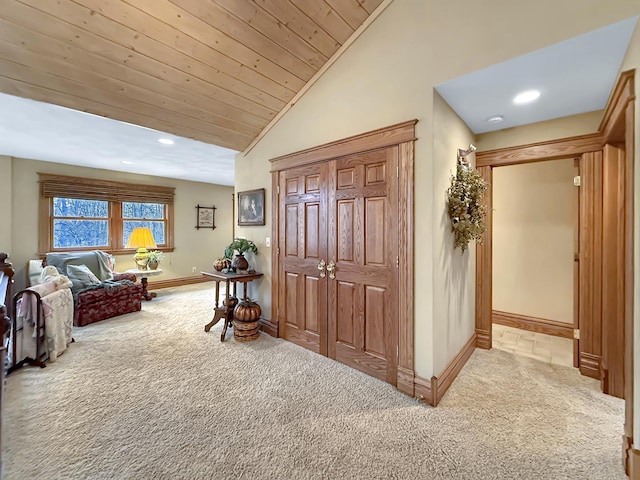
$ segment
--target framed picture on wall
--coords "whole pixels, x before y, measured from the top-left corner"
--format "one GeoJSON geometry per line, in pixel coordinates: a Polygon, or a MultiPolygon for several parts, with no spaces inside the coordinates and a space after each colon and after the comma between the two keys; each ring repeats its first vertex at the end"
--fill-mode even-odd
{"type": "Polygon", "coordinates": [[[215,229],[215,213],[216,207],[204,207],[199,205],[196,206],[197,212],[197,222],[196,229],[207,228],[215,229]]]}
{"type": "Polygon", "coordinates": [[[238,192],[238,226],[265,225],[265,189],[258,189],[242,192],[238,192]]]}

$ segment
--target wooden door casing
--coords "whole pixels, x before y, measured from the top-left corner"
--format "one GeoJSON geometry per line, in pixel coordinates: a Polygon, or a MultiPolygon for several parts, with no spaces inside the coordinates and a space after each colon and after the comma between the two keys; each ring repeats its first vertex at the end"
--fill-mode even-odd
{"type": "MultiPolygon", "coordinates": [[[[574,227],[574,257],[573,280],[573,326],[574,330],[573,351],[573,364],[574,368],[579,368],[580,364],[580,338],[576,338],[575,331],[579,331],[580,327],[580,251],[581,247],[580,240],[580,191],[577,187],[574,191],[574,206],[573,211],[574,227]]],[[[580,178],[580,156],[574,159],[574,174],[580,178]]]]}
{"type": "MultiPolygon", "coordinates": [[[[575,199],[578,214],[574,239],[576,258],[574,265],[574,328],[579,329],[579,339],[574,342],[574,364],[582,374],[602,381],[602,392],[621,397],[625,396],[625,351],[619,347],[625,343],[626,293],[626,276],[628,249],[626,244],[630,229],[626,224],[628,204],[625,181],[630,162],[626,158],[624,144],[606,144],[600,150],[583,152],[577,160],[580,176],[580,186],[575,199]]],[[[487,306],[491,299],[491,236],[487,235],[483,244],[477,246],[476,328],[479,347],[490,348],[490,323],[487,306]],[[481,343],[486,335],[489,340],[481,343]]],[[[523,161],[513,163],[527,163],[535,161],[540,146],[535,145],[530,148],[531,156],[525,157],[526,146],[509,148],[497,153],[488,152],[478,155],[484,165],[477,168],[484,177],[490,180],[494,160],[496,165],[501,165],[500,158],[511,158],[511,150],[518,149],[523,161]]],[[[572,141],[568,139],[558,153],[569,147],[572,141]]],[[[490,188],[487,203],[490,212],[490,188]]],[[[491,224],[490,213],[487,218],[487,225],[491,224]]]]}
{"type": "Polygon", "coordinates": [[[282,337],[395,385],[397,381],[398,331],[398,307],[396,295],[398,287],[398,204],[398,147],[394,146],[313,165],[280,172],[281,209],[280,268],[282,337]],[[318,267],[321,261],[335,263],[337,275],[321,277],[318,267]]]}
{"type": "Polygon", "coordinates": [[[281,336],[286,339],[323,355],[327,355],[327,331],[326,314],[327,283],[320,275],[318,265],[327,255],[327,241],[326,196],[324,192],[326,181],[327,164],[318,164],[281,172],[279,185],[281,193],[279,250],[280,276],[279,304],[281,321],[280,326],[281,336]]]}
{"type": "Polygon", "coordinates": [[[580,324],[580,350],[579,367],[581,374],[600,380],[600,366],[602,351],[602,211],[603,204],[602,187],[602,151],[583,153],[580,162],[581,181],[580,194],[580,278],[579,282],[580,288],[579,312],[580,324]]]}
{"type": "Polygon", "coordinates": [[[394,146],[330,162],[328,190],[328,261],[335,261],[337,278],[328,280],[328,348],[330,357],[393,385],[397,384],[398,340],[398,306],[397,302],[398,276],[398,147],[394,146]]]}
{"type": "Polygon", "coordinates": [[[602,342],[601,380],[603,392],[624,399],[624,353],[625,325],[625,202],[625,146],[606,144],[603,149],[603,164],[602,173],[603,179],[602,262],[602,342]]]}
{"type": "MultiPolygon", "coordinates": [[[[272,310],[275,318],[263,322],[262,329],[280,337],[298,337],[299,324],[286,319],[287,310],[291,313],[297,312],[294,308],[286,306],[286,269],[290,277],[297,275],[293,269],[295,258],[287,267],[283,259],[285,228],[285,183],[282,177],[304,167],[317,168],[322,164],[330,165],[334,162],[391,148],[396,156],[394,167],[384,167],[384,179],[390,174],[397,186],[393,195],[388,201],[396,202],[394,208],[395,218],[390,212],[384,221],[388,225],[392,225],[397,234],[388,245],[397,252],[395,258],[388,252],[388,264],[395,267],[395,286],[382,292],[376,284],[369,284],[369,308],[373,309],[371,302],[375,295],[385,297],[388,290],[392,295],[390,302],[384,304],[383,322],[377,320],[368,326],[380,325],[387,330],[370,341],[370,348],[365,347],[365,354],[386,362],[384,375],[375,375],[394,385],[401,391],[413,397],[416,390],[416,379],[414,369],[414,243],[413,235],[414,195],[414,150],[416,119],[356,135],[272,159],[272,233],[275,247],[272,251],[272,310]],[[377,340],[385,336],[385,348],[380,348],[377,340]],[[391,322],[387,312],[396,317],[391,322]]],[[[343,254],[343,265],[336,268],[344,292],[345,283],[355,283],[353,279],[342,276],[349,272],[343,254]]],[[[379,170],[372,168],[369,173],[369,190],[374,188],[373,183],[378,181],[379,170]]],[[[375,210],[387,201],[370,197],[368,208],[375,210]]],[[[359,329],[363,319],[353,301],[349,308],[353,308],[359,329]]],[[[314,348],[315,342],[297,342],[319,352],[322,343],[318,335],[318,347],[314,348]]],[[[328,290],[326,308],[335,311],[337,307],[331,306],[328,290]]],[[[352,313],[346,308],[339,315],[347,319],[352,313]]],[[[331,287],[328,277],[316,283],[331,287]]],[[[366,275],[362,275],[362,287],[352,287],[364,289],[367,284],[366,275]]],[[[317,278],[318,273],[309,271],[310,278],[317,278]]],[[[328,309],[324,320],[328,332],[328,309]]],[[[333,259],[327,250],[326,263],[333,259]]],[[[296,282],[295,296],[301,290],[296,282]]],[[[327,336],[327,356],[330,347],[327,336]]],[[[334,250],[338,261],[337,245],[334,250]]],[[[289,305],[294,304],[293,300],[289,298],[289,305]]],[[[376,367],[379,372],[384,368],[376,367]]],[[[366,299],[360,303],[366,305],[366,299]]],[[[342,327],[349,325],[343,322],[342,327]]]]}

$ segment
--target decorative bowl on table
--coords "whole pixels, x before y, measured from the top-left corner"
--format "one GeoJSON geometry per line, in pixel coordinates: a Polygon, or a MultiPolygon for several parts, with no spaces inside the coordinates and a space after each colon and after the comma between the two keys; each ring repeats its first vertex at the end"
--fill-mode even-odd
{"type": "Polygon", "coordinates": [[[214,261],[213,266],[216,271],[221,271],[228,266],[228,260],[227,260],[223,258],[219,258],[214,261]]]}

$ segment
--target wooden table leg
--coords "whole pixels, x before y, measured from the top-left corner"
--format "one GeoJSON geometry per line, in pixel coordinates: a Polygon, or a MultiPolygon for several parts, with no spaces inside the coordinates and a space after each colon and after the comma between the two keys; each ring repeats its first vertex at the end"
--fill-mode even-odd
{"type": "MultiPolygon", "coordinates": [[[[221,342],[224,342],[227,330],[231,323],[230,318],[233,314],[233,310],[230,306],[230,285],[231,281],[227,280],[226,285],[226,299],[224,303],[225,313],[225,321],[221,335],[221,342]]],[[[234,293],[235,291],[235,283],[234,285],[234,293]]]]}
{"type": "Polygon", "coordinates": [[[211,322],[209,322],[206,326],[205,324],[204,330],[205,332],[209,332],[212,327],[218,323],[220,319],[222,319],[225,315],[226,311],[225,307],[216,307],[215,310],[214,316],[211,322]]]}
{"type": "Polygon", "coordinates": [[[142,277],[141,279],[141,283],[143,287],[142,296],[145,300],[149,301],[157,296],[157,292],[148,292],[147,288],[148,286],[148,281],[147,277],[142,277]]]}
{"type": "Polygon", "coordinates": [[[226,335],[228,327],[233,325],[232,324],[230,317],[229,319],[230,315],[228,315],[225,317],[225,321],[223,329],[221,335],[221,342],[224,342],[225,340],[226,335]]]}

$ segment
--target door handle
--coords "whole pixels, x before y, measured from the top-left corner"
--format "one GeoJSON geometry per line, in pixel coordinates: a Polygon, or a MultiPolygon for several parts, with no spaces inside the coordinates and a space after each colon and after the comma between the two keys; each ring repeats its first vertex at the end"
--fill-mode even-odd
{"type": "Polygon", "coordinates": [[[317,267],[320,272],[320,278],[325,278],[326,274],[325,271],[326,265],[324,259],[320,261],[320,262],[317,266],[317,267]]]}
{"type": "Polygon", "coordinates": [[[330,260],[332,261],[326,266],[326,269],[329,273],[329,278],[331,279],[335,279],[335,277],[336,265],[334,260],[330,260]]]}

